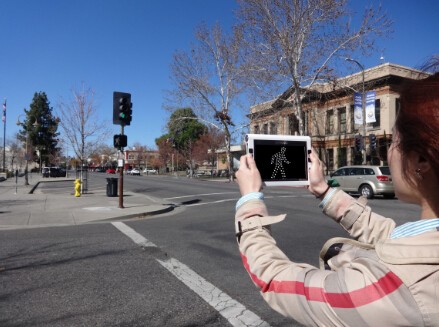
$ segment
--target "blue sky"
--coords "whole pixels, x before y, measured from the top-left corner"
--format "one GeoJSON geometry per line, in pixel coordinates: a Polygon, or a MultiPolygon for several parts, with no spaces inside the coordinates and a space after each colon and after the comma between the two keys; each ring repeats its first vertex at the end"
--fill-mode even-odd
{"type": "MultiPolygon", "coordinates": [[[[28,108],[35,92],[44,91],[55,110],[60,99],[70,99],[72,88],[80,86],[82,82],[96,91],[96,103],[100,118],[109,122],[116,135],[121,127],[112,125],[112,91],[128,92],[132,94],[133,108],[133,121],[125,130],[130,145],[136,142],[155,148],[154,140],[165,132],[164,127],[169,114],[162,109],[165,89],[171,89],[169,67],[174,51],[187,48],[193,40],[193,30],[202,20],[211,23],[220,22],[225,28],[234,24],[235,0],[80,0],[71,1],[53,0],[0,0],[0,100],[7,98],[7,115],[6,138],[11,139],[19,129],[16,123],[18,116],[23,113],[23,108],[28,108]]],[[[416,68],[428,57],[439,52],[439,20],[437,16],[439,9],[439,0],[383,0],[383,6],[394,23],[392,37],[379,43],[385,50],[369,58],[355,58],[367,68],[379,64],[381,54],[385,56],[385,61],[416,68]]],[[[355,10],[363,9],[370,1],[365,0],[353,0],[352,5],[355,10]]],[[[3,123],[0,130],[3,139],[3,123]]],[[[112,138],[107,144],[112,145],[112,138]]]]}

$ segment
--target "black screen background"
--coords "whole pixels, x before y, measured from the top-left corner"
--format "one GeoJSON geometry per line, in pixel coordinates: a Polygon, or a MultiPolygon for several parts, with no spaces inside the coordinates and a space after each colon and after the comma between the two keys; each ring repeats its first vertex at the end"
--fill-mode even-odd
{"type": "Polygon", "coordinates": [[[263,181],[298,181],[307,180],[307,153],[306,142],[302,141],[291,141],[269,140],[254,140],[254,158],[263,181]],[[284,155],[290,164],[283,162],[283,166],[286,177],[282,178],[281,172],[277,172],[275,178],[271,178],[275,167],[275,161],[271,165],[272,156],[280,152],[282,147],[286,148],[284,155]]]}

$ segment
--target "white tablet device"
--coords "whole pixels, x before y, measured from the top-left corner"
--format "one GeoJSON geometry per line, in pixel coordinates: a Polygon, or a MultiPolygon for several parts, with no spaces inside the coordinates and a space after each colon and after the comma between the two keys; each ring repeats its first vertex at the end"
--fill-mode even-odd
{"type": "Polygon", "coordinates": [[[252,154],[263,181],[266,186],[304,186],[309,185],[309,176],[310,162],[308,162],[308,151],[311,151],[311,140],[309,136],[276,135],[254,134],[246,134],[247,153],[252,154]]]}

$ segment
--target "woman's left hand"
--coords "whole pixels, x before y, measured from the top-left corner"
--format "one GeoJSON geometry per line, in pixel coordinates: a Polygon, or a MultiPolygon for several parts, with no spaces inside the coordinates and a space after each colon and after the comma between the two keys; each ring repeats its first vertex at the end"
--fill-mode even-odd
{"type": "Polygon", "coordinates": [[[241,195],[243,196],[249,193],[261,191],[262,187],[262,180],[259,172],[256,166],[256,164],[252,156],[253,155],[248,155],[250,154],[241,156],[240,161],[240,167],[236,174],[237,181],[240,189],[241,195]]]}

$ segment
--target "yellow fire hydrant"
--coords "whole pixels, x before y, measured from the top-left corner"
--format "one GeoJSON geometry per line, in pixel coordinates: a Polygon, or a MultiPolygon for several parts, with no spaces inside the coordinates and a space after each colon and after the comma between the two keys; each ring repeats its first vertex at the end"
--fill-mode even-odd
{"type": "Polygon", "coordinates": [[[81,195],[80,190],[81,186],[81,182],[80,179],[76,179],[74,182],[75,193],[75,197],[80,197],[81,195]]]}

